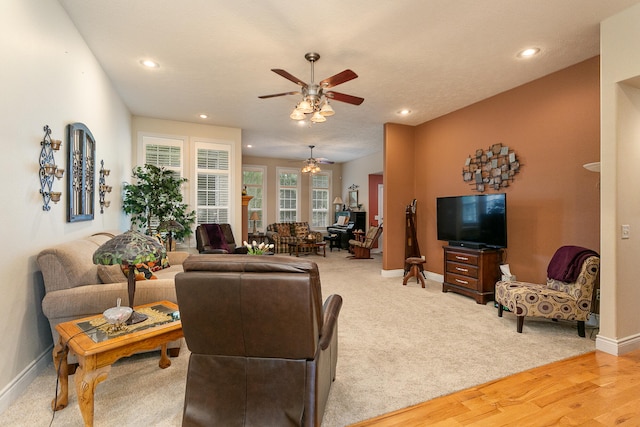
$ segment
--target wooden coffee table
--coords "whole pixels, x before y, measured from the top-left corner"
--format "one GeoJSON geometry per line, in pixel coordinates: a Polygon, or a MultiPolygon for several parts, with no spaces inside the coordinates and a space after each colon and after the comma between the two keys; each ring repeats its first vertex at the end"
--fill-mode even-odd
{"type": "Polygon", "coordinates": [[[326,257],[326,242],[324,241],[319,242],[313,241],[301,241],[297,242],[288,244],[289,248],[289,255],[295,254],[296,258],[300,256],[300,254],[307,255],[314,253],[319,256],[320,254],[319,250],[322,249],[322,256],[326,257]]]}
{"type": "Polygon", "coordinates": [[[75,373],[75,383],[78,401],[85,426],[92,426],[94,414],[94,393],[96,385],[105,380],[113,363],[123,357],[129,356],[142,350],[151,350],[161,346],[160,368],[167,368],[172,364],[167,355],[167,343],[183,337],[180,318],[170,315],[178,310],[178,306],[168,300],[135,307],[135,310],[151,315],[149,319],[136,325],[130,325],[126,331],[112,332],[106,331],[106,322],[102,314],[59,324],[55,327],[61,336],[53,351],[54,366],[58,371],[60,391],[52,403],[52,409],[56,411],[65,408],[68,403],[68,368],[67,357],[69,351],[76,355],[78,360],[78,367],[75,373]]]}

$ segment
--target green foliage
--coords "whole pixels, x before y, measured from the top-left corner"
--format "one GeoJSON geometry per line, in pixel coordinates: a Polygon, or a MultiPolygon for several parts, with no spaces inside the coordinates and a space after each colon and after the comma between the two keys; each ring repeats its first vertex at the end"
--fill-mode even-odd
{"type": "Polygon", "coordinates": [[[135,184],[124,183],[124,190],[123,211],[131,216],[132,225],[138,225],[146,234],[151,235],[157,230],[152,229],[153,225],[157,226],[161,222],[169,220],[175,220],[183,226],[185,230],[172,232],[175,239],[181,240],[193,233],[192,227],[195,222],[195,211],[188,211],[188,205],[184,203],[181,188],[188,179],[179,177],[174,172],[147,163],[142,167],[133,168],[132,174],[135,184]]]}

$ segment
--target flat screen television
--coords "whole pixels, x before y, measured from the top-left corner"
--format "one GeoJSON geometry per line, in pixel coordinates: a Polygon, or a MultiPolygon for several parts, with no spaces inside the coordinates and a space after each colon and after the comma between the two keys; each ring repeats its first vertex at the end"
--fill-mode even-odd
{"type": "Polygon", "coordinates": [[[464,246],[474,248],[507,248],[507,217],[506,194],[502,193],[495,194],[474,195],[437,198],[437,240],[448,241],[451,246],[464,246]]]}

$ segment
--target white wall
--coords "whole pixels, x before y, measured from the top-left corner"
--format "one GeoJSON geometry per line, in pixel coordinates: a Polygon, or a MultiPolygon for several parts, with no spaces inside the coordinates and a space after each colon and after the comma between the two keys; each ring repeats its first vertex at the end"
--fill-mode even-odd
{"type": "MultiPolygon", "coordinates": [[[[347,204],[348,198],[348,187],[354,184],[359,186],[358,191],[358,202],[363,205],[363,209],[367,210],[369,203],[369,194],[368,190],[369,174],[383,173],[383,150],[359,159],[344,163],[342,171],[342,198],[347,204]]],[[[367,218],[367,224],[370,223],[370,218],[367,218]]]]}
{"type": "Polygon", "coordinates": [[[59,3],[54,0],[1,0],[0,5],[0,83],[0,142],[2,149],[1,220],[0,261],[3,320],[0,324],[0,335],[4,339],[0,351],[0,413],[6,408],[28,382],[36,367],[51,361],[51,336],[48,323],[40,310],[44,291],[36,263],[36,255],[42,248],[107,229],[121,229],[124,222],[120,201],[121,183],[129,176],[131,167],[131,121],[130,114],[94,57],[59,3]],[[102,158],[111,172],[108,182],[114,190],[107,198],[113,202],[104,214],[96,213],[94,221],[66,223],[66,177],[54,183],[54,191],[63,191],[62,200],[48,212],[43,211],[39,177],[39,158],[44,125],[51,126],[53,139],[63,139],[63,146],[55,157],[57,164],[68,170],[66,156],[65,125],[75,122],[85,123],[95,136],[97,169],[102,158]]]}
{"type": "Polygon", "coordinates": [[[640,347],[640,312],[637,307],[640,300],[640,288],[637,282],[637,257],[640,252],[640,194],[637,190],[637,184],[640,180],[640,96],[638,81],[640,73],[640,4],[604,21],[601,26],[601,261],[601,307],[600,332],[596,341],[596,348],[614,354],[622,354],[640,347]],[[620,230],[623,224],[631,225],[631,239],[622,240],[620,230]]]}

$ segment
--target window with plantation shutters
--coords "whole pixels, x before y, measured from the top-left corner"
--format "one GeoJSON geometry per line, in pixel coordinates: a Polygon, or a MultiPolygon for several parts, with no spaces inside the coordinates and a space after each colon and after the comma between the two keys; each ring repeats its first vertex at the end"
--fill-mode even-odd
{"type": "Polygon", "coordinates": [[[300,173],[298,169],[289,169],[277,168],[278,184],[278,222],[296,222],[299,215],[298,196],[300,192],[300,181],[299,177],[300,173]]]}
{"type": "MultiPolygon", "coordinates": [[[[146,135],[142,137],[143,160],[143,164],[149,164],[169,170],[178,177],[185,177],[183,165],[184,141],[181,139],[146,135]]],[[[158,218],[151,218],[150,225],[152,229],[156,230],[160,222],[158,218]]]]}
{"type": "Polygon", "coordinates": [[[197,143],[196,148],[196,203],[197,223],[229,223],[230,217],[230,149],[228,145],[197,143]]]}
{"type": "Polygon", "coordinates": [[[331,172],[321,172],[310,175],[311,213],[311,227],[321,228],[329,225],[330,201],[330,196],[331,172]]]}
{"type": "Polygon", "coordinates": [[[177,146],[173,146],[152,144],[148,144],[146,150],[145,163],[147,164],[162,165],[168,168],[180,168],[181,162],[181,147],[177,146]]]}
{"type": "Polygon", "coordinates": [[[247,195],[253,196],[248,205],[248,225],[248,230],[253,230],[254,226],[254,221],[250,219],[253,213],[257,213],[259,219],[255,221],[255,229],[264,231],[266,225],[262,222],[265,217],[266,209],[266,201],[264,197],[266,193],[266,166],[243,166],[243,188],[247,189],[247,195]]]}

